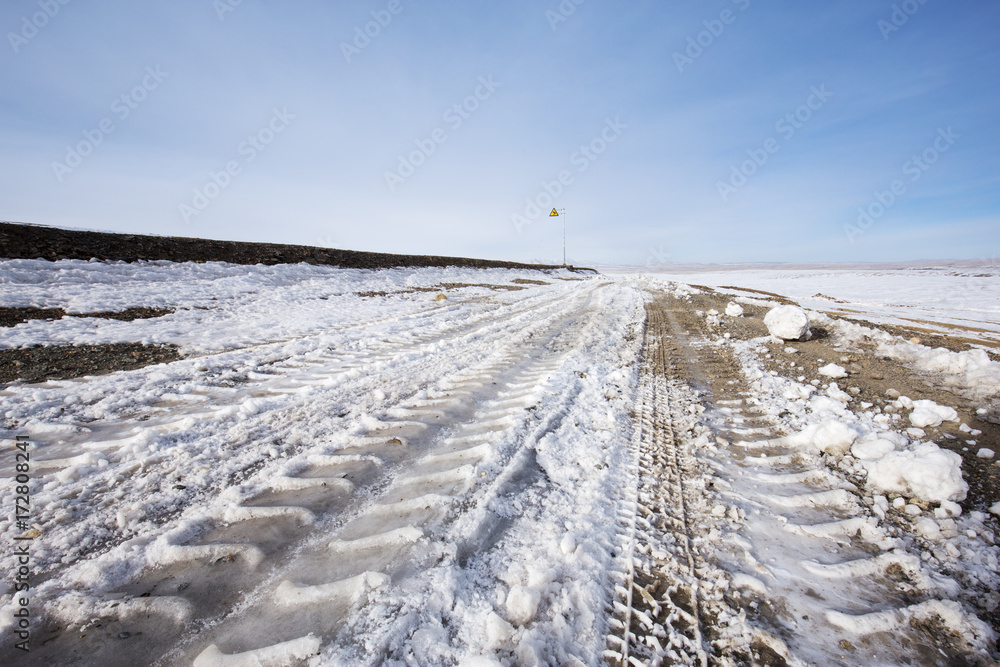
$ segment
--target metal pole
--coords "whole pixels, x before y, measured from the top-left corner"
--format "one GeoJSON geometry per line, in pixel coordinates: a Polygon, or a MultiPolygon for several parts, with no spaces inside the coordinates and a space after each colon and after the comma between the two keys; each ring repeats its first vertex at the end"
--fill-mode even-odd
{"type": "Polygon", "coordinates": [[[562,216],[563,216],[564,238],[564,267],[567,266],[566,249],[566,209],[563,209],[562,216]]]}

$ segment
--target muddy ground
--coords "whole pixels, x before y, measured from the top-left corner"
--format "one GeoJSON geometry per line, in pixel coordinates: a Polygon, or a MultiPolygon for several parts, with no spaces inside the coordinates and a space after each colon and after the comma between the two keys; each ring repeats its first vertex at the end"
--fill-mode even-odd
{"type": "MultiPolygon", "coordinates": [[[[832,362],[845,367],[850,376],[836,381],[841,389],[857,395],[850,405],[852,410],[861,410],[861,402],[872,403],[884,412],[893,413],[893,395],[903,394],[914,400],[927,399],[955,408],[959,415],[959,422],[944,422],[941,426],[925,428],[925,438],[962,456],[963,477],[970,487],[966,499],[960,503],[964,512],[975,510],[985,512],[1000,499],[1000,465],[997,460],[976,457],[981,447],[1000,452],[1000,425],[982,419],[975,413],[979,406],[961,395],[933,384],[933,378],[922,376],[894,361],[875,354],[873,345],[859,351],[835,349],[833,340],[826,331],[814,329],[812,340],[767,344],[771,352],[763,359],[766,370],[798,380],[829,380],[817,374],[820,367],[832,362]],[[961,422],[982,433],[974,436],[959,430],[961,422]],[[794,354],[785,351],[788,346],[797,350],[794,354]]],[[[743,304],[744,316],[739,318],[726,317],[723,327],[709,327],[704,314],[713,309],[721,313],[733,298],[703,287],[707,293],[692,296],[690,301],[674,299],[674,306],[671,310],[677,328],[693,339],[703,337],[710,340],[728,332],[735,339],[747,340],[769,335],[762,318],[770,308],[743,304]]],[[[697,349],[694,358],[676,364],[675,372],[695,387],[708,392],[706,402],[738,398],[747,389],[740,366],[727,347],[704,346],[697,349]]],[[[980,618],[1000,633],[1000,609],[992,612],[981,611],[980,618]]],[[[900,510],[890,509],[890,519],[903,524],[911,522],[900,510]]],[[[910,426],[905,417],[898,426],[910,426]]],[[[854,320],[864,325],[868,322],[854,320]]]]}
{"type": "MultiPolygon", "coordinates": [[[[977,458],[976,453],[984,447],[1000,452],[1000,426],[980,418],[976,413],[977,405],[960,395],[933,384],[933,378],[923,377],[900,364],[876,354],[873,345],[860,350],[836,349],[829,332],[814,328],[812,340],[768,344],[769,352],[762,360],[766,370],[800,381],[829,380],[817,374],[820,367],[833,362],[848,369],[849,377],[837,380],[841,389],[857,395],[850,405],[851,409],[860,411],[862,402],[871,403],[886,412],[893,412],[890,389],[915,399],[930,399],[940,404],[954,407],[959,413],[960,422],[946,422],[935,428],[925,428],[926,438],[963,456],[963,477],[969,485],[968,497],[961,503],[964,511],[985,511],[1000,499],[1000,467],[995,460],[977,458]],[[983,433],[975,436],[960,431],[958,427],[963,422],[983,433]],[[797,349],[795,353],[784,352],[787,347],[797,349]]],[[[709,326],[706,316],[711,309],[722,313],[734,297],[702,286],[703,293],[686,298],[662,297],[653,303],[669,320],[676,343],[669,345],[669,369],[672,376],[703,392],[702,403],[710,412],[722,402],[739,400],[751,389],[730,346],[697,344],[701,341],[711,341],[727,333],[734,339],[747,340],[770,336],[762,318],[771,307],[742,304],[745,316],[739,318],[725,317],[723,326],[709,326]]],[[[764,645],[754,644],[755,658],[744,664],[786,665],[785,660],[764,645]]],[[[990,611],[980,607],[977,612],[980,619],[1000,634],[1000,609],[990,611]]],[[[888,511],[888,521],[907,527],[913,519],[894,507],[888,511]]],[[[728,433],[726,423],[714,424],[717,434],[733,440],[743,439],[741,435],[728,433]]],[[[767,426],[767,420],[751,418],[741,421],[741,428],[767,426]]],[[[744,610],[749,617],[755,617],[768,609],[765,603],[756,608],[744,610]]],[[[782,303],[795,303],[781,295],[770,295],[782,303]]],[[[953,655],[950,664],[968,664],[953,655]]],[[[852,479],[859,488],[864,488],[864,479],[852,479]]],[[[856,649],[848,641],[842,648],[850,652],[856,649]]],[[[910,426],[905,417],[897,427],[910,426]]],[[[941,637],[944,647],[948,644],[949,635],[941,637]]]]}
{"type": "Polygon", "coordinates": [[[153,364],[172,362],[182,357],[175,347],[164,345],[145,345],[138,343],[116,343],[99,345],[55,346],[0,350],[0,383],[9,383],[18,379],[28,383],[70,379],[90,375],[100,375],[122,370],[132,370],[153,364]]]}
{"type": "MultiPolygon", "coordinates": [[[[169,345],[146,345],[138,343],[118,343],[70,346],[40,346],[0,350],[0,384],[19,380],[30,383],[52,380],[62,380],[91,375],[99,375],[122,370],[132,370],[152,364],[169,362],[181,358],[177,348],[169,345]]],[[[175,311],[168,309],[134,307],[121,311],[68,314],[64,309],[20,308],[2,307],[0,311],[0,326],[11,327],[30,320],[57,320],[66,317],[89,317],[129,321],[159,317],[175,311]]]]}
{"type": "MultiPolygon", "coordinates": [[[[940,427],[925,427],[926,437],[942,447],[956,452],[963,457],[963,469],[970,488],[968,499],[962,504],[964,509],[985,511],[1000,499],[1000,469],[995,460],[976,457],[978,450],[985,447],[1000,453],[1000,426],[984,419],[975,412],[981,406],[946,388],[934,386],[932,377],[924,377],[895,361],[875,354],[875,345],[864,346],[860,351],[837,349],[827,331],[814,328],[812,340],[769,344],[770,358],[763,359],[766,369],[794,379],[804,377],[806,382],[816,379],[823,380],[819,387],[825,387],[829,380],[818,374],[818,369],[832,362],[845,368],[850,376],[836,381],[841,389],[857,395],[850,407],[858,411],[862,402],[870,403],[888,413],[894,410],[890,405],[895,399],[891,389],[914,400],[929,399],[943,405],[954,407],[959,412],[959,422],[944,422],[940,427]],[[961,423],[983,432],[973,437],[958,429],[961,423]],[[796,349],[795,353],[785,352],[786,348],[796,349]]],[[[728,333],[734,338],[745,340],[769,335],[762,318],[769,308],[743,304],[744,318],[726,318],[725,326],[711,329],[702,317],[696,316],[695,311],[724,311],[732,296],[711,291],[691,297],[690,308],[692,317],[685,318],[687,326],[696,327],[704,334],[712,337],[728,333]]],[[[866,326],[881,328],[864,321],[852,320],[866,326]]]]}

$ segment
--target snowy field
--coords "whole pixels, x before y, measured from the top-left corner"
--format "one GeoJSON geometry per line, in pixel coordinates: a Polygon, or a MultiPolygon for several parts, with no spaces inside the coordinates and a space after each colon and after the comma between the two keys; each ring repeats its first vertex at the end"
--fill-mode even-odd
{"type": "Polygon", "coordinates": [[[975,337],[987,347],[1000,336],[1000,276],[939,271],[753,271],[669,276],[465,269],[342,270],[330,266],[0,261],[0,307],[62,308],[70,315],[0,329],[0,351],[35,345],[133,343],[177,345],[182,360],[111,374],[0,389],[5,448],[0,458],[3,498],[23,494],[15,479],[16,435],[30,442],[29,521],[18,523],[11,500],[0,522],[5,572],[17,572],[14,548],[30,548],[30,605],[23,605],[12,574],[0,585],[4,656],[14,664],[354,665],[855,664],[988,664],[997,659],[995,619],[1000,596],[996,506],[969,482],[994,475],[994,420],[1000,412],[1000,366],[980,350],[935,350],[836,316],[912,324],[917,320],[975,337]],[[762,291],[798,300],[829,339],[780,343],[762,331],[762,313],[778,305],[762,291]],[[172,309],[172,314],[127,322],[71,315],[139,307],[172,309]],[[876,398],[861,380],[891,361],[900,393],[876,398]],[[15,650],[18,609],[31,607],[30,655],[15,650]],[[687,285],[743,287],[719,296],[687,285]]]}
{"type": "Polygon", "coordinates": [[[1000,348],[1000,265],[995,261],[984,261],[971,266],[931,265],[919,268],[909,266],[896,269],[773,269],[718,271],[653,272],[657,278],[716,287],[733,286],[780,294],[807,308],[854,317],[862,317],[870,321],[921,327],[980,340],[991,348],[1000,348]]]}

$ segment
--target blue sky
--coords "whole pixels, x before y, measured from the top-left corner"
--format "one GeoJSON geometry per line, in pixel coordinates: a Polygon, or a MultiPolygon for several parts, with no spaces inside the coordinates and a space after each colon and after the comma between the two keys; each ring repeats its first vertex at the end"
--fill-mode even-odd
{"type": "Polygon", "coordinates": [[[103,230],[322,245],[363,250],[524,260],[562,260],[562,227],[546,215],[553,206],[567,211],[569,259],[576,264],[777,261],[889,261],[929,258],[996,258],[1000,226],[1000,4],[987,0],[834,0],[825,3],[749,0],[600,2],[593,0],[478,2],[193,0],[163,3],[8,0],[0,9],[0,219],[103,230]]]}

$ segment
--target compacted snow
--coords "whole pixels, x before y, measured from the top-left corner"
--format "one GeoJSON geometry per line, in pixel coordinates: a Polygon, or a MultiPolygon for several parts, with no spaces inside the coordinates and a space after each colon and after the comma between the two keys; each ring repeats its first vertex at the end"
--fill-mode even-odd
{"type": "MultiPolygon", "coordinates": [[[[4,645],[8,656],[54,664],[448,664],[483,665],[639,663],[737,664],[763,651],[790,664],[860,664],[844,647],[863,645],[873,665],[894,663],[883,635],[906,634],[912,661],[942,636],[960,637],[960,655],[987,665],[997,638],[976,615],[997,607],[1000,584],[995,515],[961,509],[969,490],[960,456],[927,438],[924,431],[960,419],[953,406],[897,394],[887,412],[857,405],[845,367],[833,360],[810,377],[781,376],[763,367],[773,354],[792,357],[812,326],[827,329],[845,354],[863,344],[993,412],[1000,397],[1000,366],[981,351],[934,350],[852,322],[789,306],[767,320],[772,335],[743,340],[726,330],[744,319],[744,306],[780,307],[765,295],[736,292],[704,318],[712,335],[688,340],[675,320],[699,289],[657,276],[610,277],[558,271],[444,269],[344,270],[329,266],[0,261],[0,307],[64,308],[70,316],[0,329],[0,347],[130,342],[178,345],[182,360],[109,375],[6,387],[0,394],[7,445],[0,464],[14,471],[14,436],[27,436],[31,448],[30,525],[17,524],[12,506],[0,522],[4,553],[29,543],[33,624],[30,657],[4,645]],[[737,370],[713,395],[662,374],[713,355],[733,359],[737,370]],[[169,308],[172,314],[128,322],[71,316],[134,307],[169,308]],[[637,584],[645,576],[664,582],[661,599],[637,584]],[[649,363],[670,342],[672,359],[649,363]]],[[[972,299],[935,320],[950,323],[978,316],[984,331],[995,328],[995,305],[972,299]]],[[[12,637],[19,598],[9,577],[0,588],[0,626],[12,637]]],[[[764,278],[726,273],[725,284],[759,287],[764,278]]],[[[0,481],[5,498],[14,496],[14,473],[0,481]]],[[[827,275],[825,293],[849,294],[856,276],[839,293],[827,275]]],[[[942,304],[928,299],[925,310],[941,316],[942,304]]]]}

